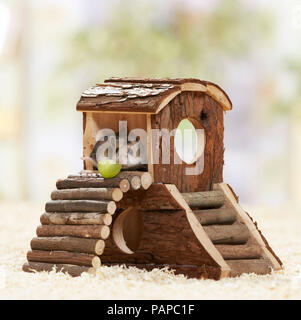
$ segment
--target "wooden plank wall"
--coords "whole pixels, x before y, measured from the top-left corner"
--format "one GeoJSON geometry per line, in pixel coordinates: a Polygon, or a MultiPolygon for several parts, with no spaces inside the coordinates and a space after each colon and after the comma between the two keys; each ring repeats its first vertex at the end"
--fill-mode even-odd
{"type": "MultiPolygon", "coordinates": [[[[219,104],[206,94],[190,92],[183,92],[170,102],[159,114],[151,115],[151,125],[153,129],[165,129],[172,130],[176,128],[181,120],[187,118],[192,120],[193,124],[199,124],[199,128],[204,128],[206,136],[206,141],[204,157],[204,172],[200,175],[186,175],[184,170],[188,167],[194,167],[196,164],[188,165],[183,162],[182,164],[174,164],[174,138],[171,139],[170,150],[171,164],[157,164],[153,165],[154,181],[164,183],[175,184],[181,192],[189,192],[211,190],[213,183],[223,182],[223,156],[224,152],[223,137],[224,128],[223,119],[223,110],[219,104]]],[[[161,154],[162,148],[162,142],[159,146],[161,154]]]]}

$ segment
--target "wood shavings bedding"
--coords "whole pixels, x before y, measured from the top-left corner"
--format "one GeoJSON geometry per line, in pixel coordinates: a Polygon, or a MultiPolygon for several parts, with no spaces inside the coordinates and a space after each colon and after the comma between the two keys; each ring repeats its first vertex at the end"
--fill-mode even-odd
{"type": "Polygon", "coordinates": [[[148,272],[134,268],[114,267],[101,267],[95,276],[86,274],[76,278],[61,273],[49,272],[32,274],[22,272],[21,267],[26,258],[29,243],[38,224],[42,206],[22,203],[16,204],[0,203],[0,295],[0,299],[301,299],[301,239],[300,235],[301,213],[285,208],[276,209],[268,208],[249,208],[264,233],[283,261],[285,269],[267,276],[247,275],[232,279],[227,278],[219,281],[208,280],[186,279],[183,275],[176,276],[170,271],[166,272],[158,270],[148,272]]]}

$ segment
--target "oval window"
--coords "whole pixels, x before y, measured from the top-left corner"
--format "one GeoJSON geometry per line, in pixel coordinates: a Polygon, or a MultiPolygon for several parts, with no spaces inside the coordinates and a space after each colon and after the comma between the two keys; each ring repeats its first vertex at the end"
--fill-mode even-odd
{"type": "Polygon", "coordinates": [[[205,133],[204,129],[195,129],[195,127],[191,121],[187,119],[183,119],[179,124],[176,130],[175,137],[175,148],[177,153],[181,160],[188,164],[192,164],[203,154],[205,147],[205,133]]]}

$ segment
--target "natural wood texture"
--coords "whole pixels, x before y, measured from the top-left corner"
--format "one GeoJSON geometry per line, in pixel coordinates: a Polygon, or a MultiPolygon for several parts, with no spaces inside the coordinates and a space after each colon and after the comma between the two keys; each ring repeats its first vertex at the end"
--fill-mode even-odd
{"type": "Polygon", "coordinates": [[[261,247],[262,251],[262,255],[265,259],[271,263],[271,267],[275,270],[279,270],[282,269],[282,262],[273,251],[269,245],[267,241],[263,236],[258,228],[257,223],[253,221],[249,215],[242,209],[238,202],[238,198],[235,194],[233,190],[227,184],[222,183],[214,185],[215,190],[222,190],[224,193],[226,198],[236,211],[239,219],[245,224],[253,238],[254,238],[257,244],[261,247]]]}
{"type": "Polygon", "coordinates": [[[58,225],[102,225],[102,224],[106,225],[110,225],[112,222],[112,218],[111,214],[103,214],[92,212],[88,213],[76,212],[70,213],[45,213],[40,217],[40,221],[42,225],[47,225],[51,224],[58,225]]]}
{"type": "MultiPolygon", "coordinates": [[[[101,113],[93,112],[87,112],[85,118],[85,125],[83,135],[83,157],[89,157],[95,145],[96,141],[96,136],[99,130],[108,128],[113,130],[116,134],[119,130],[119,121],[127,121],[127,127],[129,133],[132,129],[139,128],[146,130],[146,115],[142,114],[136,114],[114,113],[107,113],[103,112],[101,113]]],[[[86,168],[93,170],[93,165],[89,162],[85,160],[84,164],[86,168]]],[[[124,192],[128,191],[129,187],[128,183],[128,190],[121,190],[124,192]]]]}
{"type": "Polygon", "coordinates": [[[131,181],[130,179],[134,177],[139,177],[141,180],[141,184],[144,190],[148,189],[151,186],[152,182],[152,178],[150,173],[146,172],[134,171],[123,171],[119,173],[118,177],[123,178],[125,178],[131,181]]]}
{"type": "MultiPolygon", "coordinates": [[[[105,250],[102,260],[106,263],[131,263],[148,264],[152,263],[159,264],[174,264],[201,265],[214,266],[220,270],[219,277],[224,277],[228,275],[230,270],[226,263],[218,251],[214,246],[189,207],[176,187],[172,185],[152,184],[149,190],[142,192],[139,190],[136,192],[130,191],[124,199],[118,204],[120,208],[128,208],[128,205],[137,206],[138,212],[141,212],[143,223],[143,232],[140,244],[138,250],[133,254],[124,254],[119,251],[111,236],[107,241],[108,245],[105,250]],[[159,208],[159,210],[165,209],[174,211],[156,211],[142,212],[145,210],[150,210],[150,208],[159,208]],[[133,196],[138,194],[137,199],[133,196]]],[[[209,277],[214,278],[213,274],[209,277]]]]}
{"type": "MultiPolygon", "coordinates": [[[[170,84],[177,85],[181,86],[181,91],[196,91],[205,92],[218,102],[222,106],[225,111],[232,109],[232,104],[228,96],[222,88],[215,84],[211,82],[192,78],[188,78],[184,79],[183,78],[173,79],[167,78],[163,79],[137,78],[127,78],[129,77],[121,78],[117,78],[113,77],[106,80],[105,79],[105,83],[112,85],[119,85],[123,83],[129,83],[152,84],[170,84]]],[[[159,107],[156,112],[158,112],[158,109],[161,110],[159,105],[159,107]]]]}
{"type": "Polygon", "coordinates": [[[142,235],[143,229],[143,223],[141,215],[136,208],[129,207],[129,208],[123,211],[116,219],[113,226],[113,238],[115,243],[120,250],[125,253],[130,254],[134,253],[139,247],[142,235]]]}
{"type": "MultiPolygon", "coordinates": [[[[175,275],[183,274],[190,278],[205,279],[211,279],[220,280],[220,268],[207,265],[200,265],[202,266],[195,265],[191,265],[169,264],[157,264],[151,263],[147,264],[139,263],[133,264],[135,263],[126,263],[126,267],[133,267],[150,271],[155,268],[158,269],[166,269],[173,270],[175,275]]],[[[119,263],[105,263],[102,265],[111,266],[119,265],[119,263]]]]}
{"type": "Polygon", "coordinates": [[[116,205],[114,201],[106,201],[84,200],[56,200],[54,201],[50,201],[46,203],[45,208],[46,212],[93,212],[106,213],[114,214],[116,210],[116,205]]]}
{"type": "Polygon", "coordinates": [[[121,171],[122,170],[123,171],[136,171],[147,172],[148,169],[148,165],[146,164],[124,164],[123,163],[121,171]]]}
{"type": "Polygon", "coordinates": [[[103,85],[94,86],[84,91],[77,105],[77,111],[103,112],[136,113],[155,113],[157,109],[159,109],[162,103],[167,100],[167,104],[170,100],[170,96],[173,96],[181,92],[181,87],[172,85],[156,85],[156,84],[148,86],[129,84],[127,86],[132,88],[127,88],[123,89],[122,86],[115,85],[115,89],[110,85],[103,85]],[[118,91],[118,93],[112,95],[107,91],[112,91],[113,89],[118,91]],[[91,94],[92,90],[96,93],[91,94]],[[135,93],[130,93],[131,91],[134,92],[135,89],[135,93]]]}
{"type": "Polygon", "coordinates": [[[249,238],[249,232],[246,226],[242,225],[213,225],[211,226],[204,226],[204,229],[206,233],[214,244],[243,244],[247,242],[249,238]]]}
{"type": "Polygon", "coordinates": [[[106,247],[102,256],[103,263],[140,263],[147,264],[151,263],[160,264],[174,264],[197,265],[207,264],[212,266],[219,267],[202,246],[195,236],[187,219],[186,212],[182,211],[165,212],[141,212],[141,216],[143,224],[143,231],[139,247],[133,254],[129,254],[132,250],[125,253],[120,251],[126,251],[123,247],[119,249],[116,245],[113,239],[114,235],[114,228],[112,235],[106,241],[106,247]]]}
{"type": "Polygon", "coordinates": [[[38,226],[36,232],[38,237],[44,237],[67,236],[84,238],[107,239],[110,234],[110,228],[106,225],[41,225],[43,226],[38,226]]]}
{"type": "Polygon", "coordinates": [[[158,145],[153,142],[152,146],[154,155],[159,149],[159,164],[153,164],[154,176],[154,182],[162,183],[173,184],[182,192],[206,191],[211,190],[214,183],[223,182],[223,156],[224,152],[223,137],[224,128],[223,123],[223,110],[212,98],[202,93],[187,92],[183,92],[170,102],[159,114],[151,115],[151,123],[152,129],[168,129],[170,132],[175,129],[180,121],[186,118],[192,121],[196,129],[204,128],[206,136],[206,143],[204,153],[204,169],[201,174],[191,175],[186,175],[186,167],[191,169],[197,166],[201,171],[201,163],[197,163],[189,165],[184,163],[180,164],[175,164],[175,154],[174,139],[170,138],[170,164],[162,164],[162,142],[158,145]]]}
{"type": "Polygon", "coordinates": [[[59,251],[67,251],[85,253],[89,253],[98,255],[102,255],[105,245],[104,240],[93,239],[89,239],[70,237],[36,237],[31,240],[31,249],[36,250],[59,251]]]}
{"type": "MultiPolygon", "coordinates": [[[[144,228],[139,248],[134,254],[125,254],[120,252],[114,243],[112,237],[108,238],[108,243],[102,257],[103,263],[152,264],[170,264],[197,265],[201,266],[205,264],[219,269],[223,268],[218,277],[226,276],[229,271],[226,264],[219,253],[212,244],[206,234],[197,221],[189,207],[175,187],[168,185],[165,190],[177,202],[179,207],[183,206],[186,210],[177,211],[155,212],[141,212],[144,228]]],[[[208,276],[214,278],[212,274],[208,276]]]]}
{"type": "Polygon", "coordinates": [[[167,188],[170,194],[185,211],[187,219],[194,234],[199,242],[206,251],[214,261],[220,268],[221,272],[220,273],[220,278],[226,277],[229,275],[230,269],[229,267],[215,247],[202,227],[197,220],[191,209],[187,204],[183,197],[177,188],[173,185],[166,185],[167,188]]]}
{"type": "Polygon", "coordinates": [[[82,266],[88,266],[92,267],[97,268],[101,265],[101,261],[99,257],[94,255],[82,253],[63,251],[52,251],[36,250],[26,252],[28,261],[39,262],[66,264],[70,264],[82,266]]]}
{"type": "Polygon", "coordinates": [[[153,149],[152,132],[151,115],[149,114],[146,115],[147,123],[147,158],[148,166],[147,168],[149,173],[150,173],[152,181],[154,181],[154,177],[153,158],[153,149]]]}
{"type": "Polygon", "coordinates": [[[34,262],[28,262],[23,265],[22,270],[26,272],[40,272],[44,271],[49,272],[53,270],[53,268],[57,272],[61,272],[66,273],[74,277],[80,276],[83,272],[91,273],[95,273],[95,269],[90,267],[73,265],[65,264],[54,264],[50,263],[34,262]]]}
{"type": "Polygon", "coordinates": [[[128,180],[129,180],[131,187],[132,190],[137,190],[141,188],[141,181],[139,176],[135,176],[135,175],[131,177],[130,176],[128,180]]]}
{"type": "MultiPolygon", "coordinates": [[[[83,127],[83,157],[89,157],[94,146],[95,142],[95,138],[99,129],[95,121],[93,121],[93,114],[89,112],[85,112],[83,118],[84,122],[83,127]]],[[[85,160],[83,162],[84,165],[84,169],[93,170],[93,164],[91,161],[85,160]]],[[[119,187],[116,185],[112,186],[109,187],[119,187]]],[[[83,186],[86,187],[90,187],[88,186],[83,186]]]]}
{"type": "Polygon", "coordinates": [[[262,251],[259,245],[251,245],[245,244],[247,245],[216,245],[217,250],[220,252],[224,259],[228,260],[247,259],[258,259],[261,257],[262,251]]]}
{"type": "Polygon", "coordinates": [[[200,192],[182,193],[183,197],[190,207],[201,208],[218,208],[224,205],[225,201],[225,197],[223,192],[219,191],[203,191],[205,192],[200,192]]]}
{"type": "Polygon", "coordinates": [[[193,210],[193,212],[200,223],[202,225],[207,226],[205,225],[220,224],[231,224],[235,222],[237,217],[236,212],[230,207],[224,206],[222,207],[217,209],[201,210],[193,210]]]}
{"type": "Polygon", "coordinates": [[[54,200],[112,200],[117,202],[121,200],[123,196],[123,192],[118,188],[80,188],[76,189],[68,189],[56,190],[51,193],[51,199],[54,200]]]}
{"type": "Polygon", "coordinates": [[[118,204],[118,208],[126,209],[131,206],[135,207],[140,210],[144,211],[161,210],[178,210],[183,209],[170,193],[166,185],[162,184],[152,184],[148,190],[129,191],[126,195],[118,204]]]}
{"type": "Polygon", "coordinates": [[[240,275],[244,273],[255,273],[261,275],[267,274],[271,273],[271,266],[266,260],[262,259],[254,259],[250,260],[227,260],[228,265],[231,267],[231,272],[230,277],[235,277],[240,275]]]}
{"type": "Polygon", "coordinates": [[[118,187],[123,192],[127,192],[130,188],[130,184],[128,180],[126,179],[119,178],[118,176],[113,178],[108,179],[100,178],[84,178],[79,176],[78,178],[72,178],[62,179],[58,180],[56,184],[58,190],[59,189],[64,189],[87,188],[113,188],[118,187]]]}

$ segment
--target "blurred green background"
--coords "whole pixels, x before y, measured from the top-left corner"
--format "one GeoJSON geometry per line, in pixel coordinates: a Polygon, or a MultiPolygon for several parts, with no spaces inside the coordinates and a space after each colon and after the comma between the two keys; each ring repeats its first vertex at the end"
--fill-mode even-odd
{"type": "Polygon", "coordinates": [[[231,185],[245,203],[276,206],[287,204],[300,206],[301,168],[301,6],[297,1],[230,0],[226,1],[210,0],[203,1],[193,0],[135,1],[105,0],[0,0],[0,156],[1,160],[0,199],[4,201],[20,200],[41,201],[49,198],[49,193],[54,187],[56,179],[69,173],[81,170],[82,136],[81,114],[74,111],[77,100],[84,89],[111,76],[184,77],[194,77],[215,82],[225,89],[233,103],[233,110],[227,113],[225,119],[225,159],[224,180],[231,185]]]}

